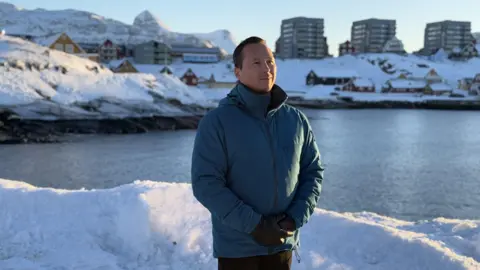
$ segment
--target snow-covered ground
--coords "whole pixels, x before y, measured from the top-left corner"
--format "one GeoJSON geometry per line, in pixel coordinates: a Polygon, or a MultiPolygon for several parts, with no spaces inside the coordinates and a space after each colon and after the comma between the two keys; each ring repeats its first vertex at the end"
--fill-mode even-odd
{"type": "Polygon", "coordinates": [[[0,35],[0,106],[12,108],[23,117],[41,117],[30,111],[43,107],[48,107],[41,110],[46,114],[57,108],[72,111],[84,117],[89,116],[115,117],[139,115],[138,111],[132,112],[132,105],[139,107],[148,114],[164,115],[171,113],[183,113],[181,109],[167,102],[174,99],[184,105],[196,105],[207,107],[212,106],[200,90],[189,88],[177,78],[159,73],[155,74],[116,74],[107,68],[95,62],[59,51],[53,50],[16,38],[0,35]],[[88,103],[92,104],[99,100],[109,101],[98,107],[96,112],[86,111],[75,105],[88,103]],[[24,110],[25,105],[31,109],[24,110]]]}
{"type": "MultiPolygon", "coordinates": [[[[479,99],[478,97],[470,96],[466,90],[458,89],[458,81],[465,78],[472,78],[480,72],[480,58],[474,58],[467,61],[453,61],[446,59],[429,60],[413,55],[401,55],[384,53],[380,54],[344,55],[346,56],[319,60],[291,59],[283,60],[277,58],[277,76],[276,83],[288,92],[290,96],[301,97],[308,100],[323,99],[335,100],[339,97],[351,97],[355,100],[362,101],[382,101],[386,100],[409,101],[417,101],[438,99],[463,100],[479,99]],[[401,74],[405,74],[418,80],[425,77],[433,69],[448,87],[456,94],[463,95],[463,98],[459,97],[422,95],[403,93],[381,93],[382,86],[389,80],[398,78],[401,74]],[[368,93],[336,91],[334,86],[324,86],[320,85],[310,86],[306,85],[307,75],[312,71],[324,71],[332,75],[353,74],[363,80],[369,80],[374,84],[376,93],[368,93]],[[389,73],[384,72],[386,69],[389,73]]],[[[190,68],[200,79],[207,79],[213,74],[218,81],[236,82],[233,72],[232,63],[227,61],[211,64],[201,64],[183,63],[178,61],[169,66],[176,77],[181,77],[190,68]]],[[[202,89],[207,98],[217,100],[225,96],[229,89],[213,89],[202,89]]],[[[144,65],[138,64],[134,66],[142,73],[158,74],[164,65],[144,65]]]]}
{"type": "MultiPolygon", "coordinates": [[[[210,214],[194,198],[189,184],[168,183],[148,181],[139,181],[112,189],[100,190],[79,190],[71,191],[46,188],[38,188],[22,182],[0,179],[0,263],[0,269],[44,270],[51,269],[115,269],[144,270],[173,269],[177,270],[216,269],[216,261],[212,257],[210,214]]],[[[480,221],[438,219],[419,222],[408,222],[368,213],[337,213],[317,208],[309,223],[302,229],[300,253],[301,263],[293,261],[293,269],[403,269],[441,270],[454,269],[480,269],[480,221]]]]}

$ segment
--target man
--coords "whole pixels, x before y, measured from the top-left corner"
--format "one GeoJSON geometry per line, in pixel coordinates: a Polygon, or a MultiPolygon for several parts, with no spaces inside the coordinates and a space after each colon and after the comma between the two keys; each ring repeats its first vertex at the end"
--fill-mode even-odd
{"type": "Polygon", "coordinates": [[[283,270],[291,269],[292,251],[297,249],[299,242],[299,230],[309,219],[315,208],[320,195],[323,173],[320,156],[311,127],[305,115],[298,110],[286,104],[287,95],[279,86],[275,85],[276,73],[276,64],[272,53],[262,38],[250,37],[240,43],[234,51],[233,57],[238,83],[220,103],[218,107],[208,113],[201,121],[198,128],[193,150],[191,171],[193,192],[198,201],[211,212],[213,240],[213,256],[218,259],[218,270],[264,270],[268,269],[283,270]]]}

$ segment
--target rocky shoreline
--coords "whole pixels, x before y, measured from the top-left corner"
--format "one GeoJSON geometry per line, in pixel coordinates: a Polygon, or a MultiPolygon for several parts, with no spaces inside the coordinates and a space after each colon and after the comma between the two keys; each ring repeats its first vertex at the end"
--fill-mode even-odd
{"type": "Polygon", "coordinates": [[[411,101],[390,100],[388,101],[357,101],[345,99],[341,100],[313,100],[293,99],[288,101],[289,104],[293,106],[315,109],[421,109],[444,110],[480,110],[480,99],[476,100],[433,100],[411,101]]]}
{"type": "Polygon", "coordinates": [[[141,117],[135,117],[116,119],[83,119],[51,120],[19,119],[14,117],[12,118],[10,113],[4,111],[0,113],[0,144],[48,143],[56,143],[61,142],[66,135],[73,134],[122,134],[145,133],[151,131],[169,130],[196,129],[202,115],[170,117],[163,116],[141,117]]]}
{"type": "MultiPolygon", "coordinates": [[[[195,110],[198,112],[189,115],[181,116],[145,116],[114,118],[106,118],[98,119],[94,118],[50,120],[31,119],[18,117],[15,112],[8,110],[2,110],[0,113],[0,144],[48,143],[55,143],[62,142],[67,135],[72,134],[123,134],[144,133],[152,131],[157,131],[191,129],[196,129],[200,120],[203,116],[206,110],[195,110]]],[[[342,100],[313,100],[291,99],[287,102],[293,106],[314,109],[426,109],[449,110],[480,110],[480,100],[437,100],[415,101],[364,101],[342,100]]]]}

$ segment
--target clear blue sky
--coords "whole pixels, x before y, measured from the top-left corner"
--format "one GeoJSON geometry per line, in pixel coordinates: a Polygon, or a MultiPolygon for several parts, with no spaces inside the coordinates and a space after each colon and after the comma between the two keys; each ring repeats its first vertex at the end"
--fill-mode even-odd
{"type": "Polygon", "coordinates": [[[336,55],[338,50],[338,44],[349,39],[352,21],[373,17],[397,20],[397,37],[403,41],[407,51],[417,50],[423,46],[423,32],[426,23],[445,19],[471,21],[473,32],[480,31],[480,0],[457,0],[453,1],[443,0],[438,1],[430,0],[344,0],[340,1],[328,0],[298,0],[298,2],[277,0],[239,0],[235,1],[209,0],[83,0],[76,1],[71,0],[14,0],[8,2],[27,9],[40,8],[57,10],[70,8],[89,11],[107,17],[131,24],[135,16],[143,10],[148,9],[157,16],[175,32],[208,32],[218,29],[227,29],[231,31],[238,41],[252,35],[257,35],[265,38],[270,46],[274,46],[274,42],[278,38],[280,30],[280,23],[282,19],[295,16],[320,17],[325,19],[325,31],[330,49],[330,53],[336,55]]]}

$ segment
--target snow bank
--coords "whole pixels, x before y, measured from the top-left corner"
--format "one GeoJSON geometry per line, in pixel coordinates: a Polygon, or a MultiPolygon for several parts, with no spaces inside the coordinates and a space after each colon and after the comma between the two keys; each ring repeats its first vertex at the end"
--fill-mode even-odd
{"type": "MultiPolygon", "coordinates": [[[[0,179],[0,269],[136,269],[140,270],[161,269],[216,269],[216,262],[212,257],[210,215],[193,197],[190,185],[141,181],[107,190],[83,190],[69,191],[34,187],[25,183],[0,179]]],[[[317,209],[311,220],[302,230],[301,263],[293,262],[294,269],[480,269],[480,221],[436,219],[431,221],[415,223],[397,220],[369,213],[343,214],[317,209]]]]}

